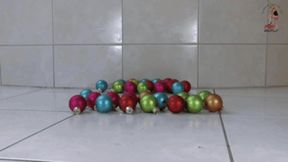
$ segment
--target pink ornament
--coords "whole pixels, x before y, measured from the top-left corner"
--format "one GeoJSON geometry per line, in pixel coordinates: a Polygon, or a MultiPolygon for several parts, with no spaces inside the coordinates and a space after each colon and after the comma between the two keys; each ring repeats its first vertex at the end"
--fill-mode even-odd
{"type": "Polygon", "coordinates": [[[87,106],[93,110],[95,111],[95,106],[96,100],[101,94],[97,92],[92,92],[88,95],[87,100],[87,106]]]}
{"type": "Polygon", "coordinates": [[[82,113],[85,109],[87,105],[87,103],[85,99],[80,95],[74,95],[76,96],[71,97],[69,101],[69,104],[70,110],[76,114],[78,114],[82,113]]]}
{"type": "Polygon", "coordinates": [[[158,82],[154,84],[154,88],[156,92],[165,92],[165,88],[166,90],[165,85],[163,82],[158,81],[158,82]]]}
{"type": "Polygon", "coordinates": [[[120,97],[119,97],[118,93],[114,92],[107,92],[107,95],[111,98],[113,105],[114,108],[118,107],[119,103],[119,101],[120,97]]]}
{"type": "Polygon", "coordinates": [[[137,89],[137,88],[136,84],[131,81],[127,81],[124,85],[124,91],[127,92],[132,93],[136,93],[137,89]]]}

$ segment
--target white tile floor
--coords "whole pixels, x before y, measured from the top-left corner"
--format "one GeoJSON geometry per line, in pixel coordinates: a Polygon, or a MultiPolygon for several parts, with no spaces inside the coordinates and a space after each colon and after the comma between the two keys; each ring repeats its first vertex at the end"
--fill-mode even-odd
{"type": "Polygon", "coordinates": [[[69,111],[67,105],[68,100],[71,95],[79,93],[80,89],[47,89],[12,87],[0,87],[0,161],[50,161],[73,162],[116,161],[120,162],[125,161],[158,162],[162,161],[169,162],[186,162],[190,161],[203,162],[227,162],[231,161],[242,162],[253,162],[257,161],[266,162],[283,162],[288,160],[288,105],[288,88],[248,89],[238,89],[216,90],[223,97],[225,109],[221,113],[221,119],[218,113],[209,113],[204,111],[200,114],[182,114],[174,115],[168,112],[157,115],[139,113],[132,115],[119,114],[115,112],[107,114],[99,114],[95,112],[88,112],[78,116],[73,116],[69,111]],[[231,149],[231,153],[228,152],[227,141],[231,149]]]}

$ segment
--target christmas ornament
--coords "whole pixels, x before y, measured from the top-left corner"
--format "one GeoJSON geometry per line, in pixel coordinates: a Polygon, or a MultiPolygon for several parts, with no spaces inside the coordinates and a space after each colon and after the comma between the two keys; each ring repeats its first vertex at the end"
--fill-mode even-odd
{"type": "Polygon", "coordinates": [[[205,103],[207,107],[207,108],[210,112],[214,112],[222,110],[223,106],[223,101],[221,97],[219,95],[215,94],[212,94],[208,95],[205,99],[205,103]]]}
{"type": "Polygon", "coordinates": [[[177,94],[177,95],[181,97],[185,100],[189,97],[189,94],[186,92],[181,92],[177,94]]]}
{"type": "Polygon", "coordinates": [[[145,96],[146,95],[150,95],[152,94],[148,91],[143,91],[145,92],[140,93],[139,97],[141,98],[145,96]]]}
{"type": "Polygon", "coordinates": [[[139,82],[137,79],[130,79],[129,81],[133,82],[136,86],[140,83],[139,82]]]}
{"type": "Polygon", "coordinates": [[[183,111],[184,111],[185,103],[185,102],[182,97],[175,95],[171,96],[168,100],[168,109],[173,113],[179,113],[183,111]]]}
{"type": "Polygon", "coordinates": [[[140,82],[137,87],[138,94],[139,93],[141,93],[145,91],[148,91],[148,87],[146,83],[140,82]]]}
{"type": "Polygon", "coordinates": [[[159,111],[159,109],[157,107],[157,101],[155,97],[151,95],[148,95],[144,96],[144,97],[140,99],[140,106],[143,112],[148,113],[158,113],[159,111]]]}
{"type": "Polygon", "coordinates": [[[80,93],[80,95],[86,99],[87,99],[88,95],[92,92],[90,89],[83,89],[80,93]]]}
{"type": "Polygon", "coordinates": [[[165,92],[165,88],[166,90],[165,85],[164,83],[159,81],[160,82],[158,82],[154,84],[154,88],[156,92],[165,92]]]}
{"type": "Polygon", "coordinates": [[[113,82],[112,86],[112,90],[117,93],[122,93],[124,90],[124,83],[126,83],[122,80],[118,80],[114,82],[113,82]]]}
{"type": "Polygon", "coordinates": [[[106,81],[104,80],[98,80],[96,83],[96,90],[103,92],[108,88],[108,85],[106,81]]]}
{"type": "Polygon", "coordinates": [[[161,80],[158,78],[157,79],[153,79],[152,82],[155,84],[159,81],[161,80]]]}
{"type": "Polygon", "coordinates": [[[127,81],[124,85],[124,91],[127,92],[132,93],[136,93],[137,89],[137,87],[135,83],[131,81],[127,81]]]}
{"type": "Polygon", "coordinates": [[[205,98],[211,94],[212,93],[206,90],[204,90],[197,93],[197,95],[203,100],[201,101],[205,101],[205,98]]]}
{"type": "Polygon", "coordinates": [[[140,82],[145,83],[148,79],[145,78],[145,79],[140,80],[140,82]]]}
{"type": "Polygon", "coordinates": [[[87,105],[85,98],[80,95],[74,95],[76,96],[72,96],[69,101],[69,106],[70,110],[76,114],[78,114],[82,113],[85,109],[87,105]]]}
{"type": "Polygon", "coordinates": [[[182,81],[181,82],[182,86],[183,84],[184,90],[185,92],[189,93],[191,89],[191,85],[189,81],[185,80],[184,80],[182,81]]]}
{"type": "Polygon", "coordinates": [[[107,92],[107,95],[111,98],[113,105],[114,108],[118,107],[119,103],[119,99],[120,99],[119,95],[115,92],[107,92]]]}
{"type": "Polygon", "coordinates": [[[282,13],[279,5],[278,5],[272,2],[275,0],[268,0],[268,3],[263,10],[263,14],[266,10],[267,12],[267,24],[266,22],[264,29],[265,27],[264,31],[267,32],[276,32],[280,29],[279,28],[278,24],[280,13],[282,13]]]}
{"type": "Polygon", "coordinates": [[[133,97],[134,96],[130,95],[125,94],[123,95],[122,95],[119,101],[119,106],[123,112],[130,114],[136,111],[136,107],[137,103],[133,97]]]}
{"type": "Polygon", "coordinates": [[[193,95],[189,96],[186,100],[188,113],[189,112],[193,113],[197,113],[201,112],[202,108],[203,110],[204,104],[204,103],[202,99],[197,95],[193,95]]]}
{"type": "MultiPolygon", "coordinates": [[[[173,89],[172,91],[173,87],[172,89],[173,84],[177,81],[175,80],[169,80],[165,82],[166,88],[169,93],[173,93],[173,89]]],[[[183,89],[184,91],[184,86],[183,89]]],[[[179,92],[178,91],[178,93],[179,93],[179,92]]]]}
{"type": "Polygon", "coordinates": [[[108,95],[104,94],[103,94],[97,98],[96,101],[96,108],[98,112],[103,113],[107,113],[111,111],[113,107],[113,104],[111,99],[108,95]]]}
{"type": "Polygon", "coordinates": [[[124,95],[128,95],[132,97],[135,101],[136,103],[140,101],[140,100],[135,93],[133,93],[125,92],[124,95]]]}
{"type": "Polygon", "coordinates": [[[153,96],[157,99],[157,104],[158,108],[162,111],[166,108],[168,99],[167,95],[165,93],[157,92],[159,93],[155,93],[153,96]]]}
{"type": "Polygon", "coordinates": [[[88,96],[86,100],[87,102],[87,106],[93,110],[95,110],[95,106],[96,100],[101,94],[97,92],[91,92],[88,96]]]}
{"type": "Polygon", "coordinates": [[[149,91],[153,92],[154,90],[154,83],[150,80],[146,80],[145,82],[147,86],[149,91]]]}
{"type": "Polygon", "coordinates": [[[172,91],[175,95],[176,94],[180,93],[184,91],[184,86],[179,82],[175,82],[172,86],[172,91]]]}

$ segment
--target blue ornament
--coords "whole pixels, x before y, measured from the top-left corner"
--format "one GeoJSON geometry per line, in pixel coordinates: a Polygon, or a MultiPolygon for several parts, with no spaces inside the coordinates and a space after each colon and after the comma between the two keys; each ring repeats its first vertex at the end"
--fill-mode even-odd
{"type": "Polygon", "coordinates": [[[184,85],[183,87],[182,83],[178,82],[175,82],[172,86],[172,91],[175,95],[176,94],[180,93],[184,91],[184,85]]]}
{"type": "Polygon", "coordinates": [[[155,84],[159,81],[161,80],[159,79],[154,79],[151,81],[155,84]]]}
{"type": "Polygon", "coordinates": [[[103,113],[107,113],[112,110],[113,106],[112,100],[108,95],[104,94],[103,94],[97,98],[96,101],[96,108],[98,112],[103,113]]]}
{"type": "Polygon", "coordinates": [[[106,81],[104,80],[98,80],[96,83],[96,89],[101,91],[104,92],[108,87],[108,85],[106,81]]]}
{"type": "Polygon", "coordinates": [[[155,93],[154,96],[156,98],[158,107],[161,109],[159,110],[164,110],[167,105],[168,97],[165,93],[157,92],[159,93],[155,93]]]}
{"type": "Polygon", "coordinates": [[[90,89],[83,89],[80,93],[80,95],[86,99],[87,99],[88,95],[92,92],[90,89]]]}
{"type": "Polygon", "coordinates": [[[144,78],[146,79],[143,79],[139,82],[143,83],[147,83],[145,82],[149,79],[144,78]]]}

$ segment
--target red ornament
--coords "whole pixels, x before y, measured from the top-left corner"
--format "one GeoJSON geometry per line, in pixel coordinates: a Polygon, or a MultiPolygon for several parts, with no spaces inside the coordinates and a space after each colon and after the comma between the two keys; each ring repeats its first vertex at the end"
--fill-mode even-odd
{"type": "Polygon", "coordinates": [[[185,106],[185,102],[183,98],[179,96],[173,95],[175,96],[171,96],[168,100],[168,109],[173,113],[179,113],[184,111],[185,106]]]}
{"type": "Polygon", "coordinates": [[[92,92],[88,95],[87,100],[87,106],[93,110],[95,110],[95,106],[96,100],[101,94],[98,92],[92,92]]]}
{"type": "Polygon", "coordinates": [[[137,93],[133,93],[125,92],[124,95],[128,95],[132,97],[135,101],[136,103],[140,101],[140,98],[135,94],[137,93]]]}
{"type": "Polygon", "coordinates": [[[69,101],[69,106],[70,110],[76,114],[78,114],[82,113],[85,109],[87,105],[87,103],[85,99],[86,98],[84,98],[80,95],[76,95],[72,97],[71,97],[69,101]]]}
{"type": "Polygon", "coordinates": [[[136,93],[137,89],[137,88],[136,84],[131,81],[127,81],[124,85],[124,91],[127,92],[132,93],[136,93]]]}
{"type": "Polygon", "coordinates": [[[177,81],[175,80],[168,80],[166,83],[166,87],[168,91],[168,92],[172,93],[173,92],[172,89],[173,84],[177,81]]]}
{"type": "Polygon", "coordinates": [[[154,89],[154,85],[153,82],[151,80],[147,80],[145,81],[148,88],[152,93],[154,89]]]}
{"type": "Polygon", "coordinates": [[[181,80],[182,86],[183,84],[184,90],[185,92],[189,93],[191,89],[191,85],[189,81],[185,80],[183,80],[182,82],[181,80]]]}
{"type": "Polygon", "coordinates": [[[122,96],[121,97],[119,101],[119,106],[123,112],[128,113],[133,113],[136,109],[137,102],[136,102],[134,97],[131,95],[125,94],[122,96]]]}
{"type": "Polygon", "coordinates": [[[107,95],[111,98],[114,108],[118,107],[119,103],[119,101],[120,97],[119,97],[118,93],[114,92],[107,92],[107,95]]]}

